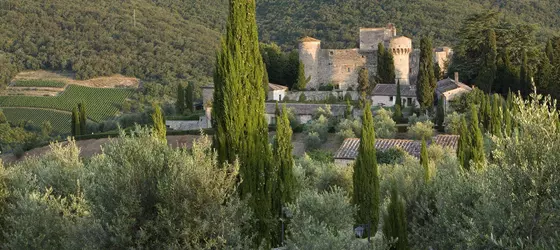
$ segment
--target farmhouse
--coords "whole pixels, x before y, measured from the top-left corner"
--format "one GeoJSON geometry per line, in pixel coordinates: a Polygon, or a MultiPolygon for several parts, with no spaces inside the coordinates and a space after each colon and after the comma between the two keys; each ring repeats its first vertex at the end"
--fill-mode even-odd
{"type": "MultiPolygon", "coordinates": [[[[385,151],[392,148],[399,148],[406,152],[413,157],[420,158],[421,141],[414,140],[392,139],[376,139],[375,142],[376,149],[379,151],[385,151]]],[[[347,138],[335,154],[334,158],[337,165],[346,166],[353,163],[358,155],[360,139],[356,138],[347,138]]],[[[459,135],[438,135],[433,137],[430,143],[450,148],[456,152],[458,144],[459,139],[459,135]]]]}
{"type": "Polygon", "coordinates": [[[438,98],[443,98],[444,105],[446,108],[449,106],[449,102],[454,99],[468,92],[472,91],[472,88],[464,84],[459,81],[459,76],[458,72],[455,72],[454,79],[449,78],[442,80],[437,83],[436,92],[438,98]]]}
{"type": "MultiPolygon", "coordinates": [[[[396,104],[397,88],[397,84],[377,84],[374,89],[372,93],[372,106],[392,107],[396,104]]],[[[414,106],[418,107],[419,105],[416,95],[416,85],[400,85],[402,102],[403,107],[410,107],[414,106]]]]}

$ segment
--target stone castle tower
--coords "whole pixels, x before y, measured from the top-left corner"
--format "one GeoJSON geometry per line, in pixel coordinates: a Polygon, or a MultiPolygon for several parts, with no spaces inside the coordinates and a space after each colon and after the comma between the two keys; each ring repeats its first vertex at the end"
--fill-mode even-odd
{"type": "Polygon", "coordinates": [[[341,89],[346,89],[351,88],[356,89],[359,70],[364,67],[368,69],[371,76],[376,75],[377,53],[377,48],[379,43],[383,43],[385,47],[389,49],[394,57],[396,81],[400,81],[403,85],[414,83],[415,72],[418,72],[418,67],[415,52],[412,47],[412,39],[403,36],[397,37],[397,30],[393,24],[389,24],[383,28],[360,28],[360,48],[350,49],[321,49],[321,41],[310,37],[305,37],[299,41],[299,57],[304,65],[306,77],[312,77],[307,86],[308,89],[317,89],[321,86],[332,84],[337,86],[341,89]]]}

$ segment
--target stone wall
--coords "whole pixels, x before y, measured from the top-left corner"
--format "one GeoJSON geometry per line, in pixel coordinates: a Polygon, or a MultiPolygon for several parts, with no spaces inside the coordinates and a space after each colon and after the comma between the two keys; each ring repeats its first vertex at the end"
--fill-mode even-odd
{"type": "Polygon", "coordinates": [[[210,126],[205,117],[201,117],[198,121],[182,121],[176,120],[178,121],[172,120],[166,120],[166,125],[169,129],[182,131],[191,130],[195,130],[209,128],[210,126]]]}
{"type": "Polygon", "coordinates": [[[286,92],[286,97],[290,99],[288,100],[294,101],[298,101],[301,94],[305,94],[307,102],[308,101],[322,101],[327,100],[330,95],[331,94],[332,94],[337,97],[342,99],[345,97],[346,93],[350,93],[352,96],[352,100],[358,100],[359,98],[359,92],[357,91],[299,91],[297,92],[286,92]]]}

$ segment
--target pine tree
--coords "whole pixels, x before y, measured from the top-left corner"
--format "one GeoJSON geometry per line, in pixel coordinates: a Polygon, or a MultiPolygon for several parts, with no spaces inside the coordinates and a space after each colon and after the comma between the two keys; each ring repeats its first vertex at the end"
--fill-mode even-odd
{"type": "Polygon", "coordinates": [[[398,123],[402,121],[403,120],[402,107],[402,101],[400,83],[400,79],[398,82],[397,80],[397,84],[396,89],[397,87],[396,94],[395,107],[395,111],[393,115],[393,120],[394,120],[398,123]]]}
{"type": "Polygon", "coordinates": [[[80,130],[79,131],[79,135],[85,135],[86,133],[87,118],[86,113],[85,106],[83,103],[79,103],[78,105],[79,117],[79,126],[80,130]]]}
{"type": "Polygon", "coordinates": [[[368,89],[369,90],[370,89],[369,80],[369,74],[368,69],[364,67],[365,68],[360,69],[358,79],[358,90],[360,94],[360,105],[362,108],[367,100],[368,89]]]}
{"type": "Polygon", "coordinates": [[[497,56],[496,35],[494,29],[489,29],[487,36],[487,44],[485,44],[484,53],[484,60],[482,64],[482,68],[476,80],[478,87],[488,93],[490,93],[496,77],[497,71],[497,67],[496,62],[497,56]]]}
{"type": "Polygon", "coordinates": [[[466,170],[470,169],[470,167],[469,162],[471,158],[470,147],[471,142],[470,141],[469,131],[468,130],[466,120],[464,116],[462,116],[461,120],[460,131],[460,135],[458,144],[457,155],[458,160],[462,167],[466,170]]]}
{"type": "MultiPolygon", "coordinates": [[[[219,163],[227,162],[232,163],[239,159],[240,165],[239,173],[241,181],[239,188],[239,194],[242,199],[248,199],[248,203],[257,219],[257,228],[258,236],[255,240],[259,243],[265,239],[269,239],[274,225],[272,217],[272,200],[271,195],[274,179],[277,175],[271,162],[272,154],[268,139],[268,126],[265,116],[265,90],[263,83],[265,69],[259,47],[256,19],[256,7],[255,0],[229,0],[229,12],[226,27],[226,33],[221,43],[221,47],[217,56],[214,83],[215,87],[213,109],[214,146],[217,152],[219,163]]],[[[300,69],[304,68],[302,63],[300,69]]]]}
{"type": "Polygon", "coordinates": [[[194,112],[194,105],[193,107],[194,99],[194,84],[193,82],[189,82],[186,91],[185,100],[186,106],[185,106],[188,111],[193,112],[194,112]]]}
{"type": "Polygon", "coordinates": [[[359,152],[354,166],[353,179],[353,202],[358,208],[357,216],[355,221],[359,224],[370,224],[372,232],[376,232],[379,220],[379,206],[380,202],[379,183],[378,170],[376,157],[375,138],[375,134],[370,104],[367,102],[363,111],[362,132],[362,136],[359,148],[359,152]]]}
{"type": "Polygon", "coordinates": [[[408,242],[407,226],[405,205],[404,200],[400,197],[397,185],[394,180],[391,185],[391,189],[390,202],[387,208],[387,212],[384,216],[383,233],[387,238],[392,239],[397,239],[396,243],[392,245],[390,249],[395,250],[406,250],[410,249],[408,242]]]}
{"type": "Polygon", "coordinates": [[[302,61],[299,62],[298,71],[298,75],[296,84],[294,85],[294,89],[297,90],[305,90],[306,88],[307,83],[309,83],[311,79],[311,76],[310,76],[306,78],[305,75],[305,70],[304,65],[302,61]]]}
{"type": "Polygon", "coordinates": [[[445,129],[444,128],[445,114],[445,110],[443,96],[440,96],[438,99],[438,103],[436,111],[436,126],[441,130],[445,129]]]}
{"type": "Polygon", "coordinates": [[[477,111],[474,105],[471,109],[471,124],[470,128],[471,128],[470,132],[471,138],[470,152],[472,156],[472,160],[476,169],[480,169],[484,165],[485,159],[485,154],[483,140],[482,132],[480,128],[477,111]]]}
{"type": "Polygon", "coordinates": [[[425,182],[428,183],[431,179],[431,171],[429,165],[429,160],[426,143],[426,138],[422,138],[420,161],[420,162],[424,170],[424,172],[425,182]]]}
{"type": "Polygon", "coordinates": [[[420,58],[420,64],[416,88],[417,92],[417,98],[420,105],[421,110],[425,112],[432,108],[434,101],[434,96],[436,85],[436,81],[433,69],[433,58],[432,43],[431,39],[425,37],[421,39],[420,58]]]}
{"type": "Polygon", "coordinates": [[[183,85],[180,83],[178,83],[177,86],[177,100],[175,105],[176,109],[176,113],[180,115],[183,115],[185,111],[185,91],[183,85]]]}
{"type": "Polygon", "coordinates": [[[79,115],[78,110],[75,106],[72,111],[71,128],[71,135],[75,137],[80,135],[80,119],[79,115]]]}
{"type": "Polygon", "coordinates": [[[162,111],[159,105],[155,103],[152,104],[153,112],[151,118],[152,118],[153,128],[153,132],[156,137],[163,141],[166,141],[166,128],[165,121],[163,116],[162,111]]]}

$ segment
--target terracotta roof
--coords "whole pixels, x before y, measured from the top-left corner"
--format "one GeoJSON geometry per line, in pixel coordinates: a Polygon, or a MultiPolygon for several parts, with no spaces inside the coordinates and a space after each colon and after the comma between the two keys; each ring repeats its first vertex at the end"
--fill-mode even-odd
{"type": "Polygon", "coordinates": [[[302,38],[301,37],[300,42],[319,42],[321,41],[312,37],[307,36],[302,38]]]}
{"type": "MultiPolygon", "coordinates": [[[[372,94],[374,96],[396,96],[397,90],[397,85],[395,84],[376,84],[372,94]]],[[[401,96],[404,97],[416,97],[416,86],[414,85],[404,85],[400,84],[401,90],[401,96]]]]}
{"type": "Polygon", "coordinates": [[[270,83],[268,84],[269,88],[269,91],[280,90],[288,90],[288,87],[286,86],[270,83]]]}
{"type": "Polygon", "coordinates": [[[460,88],[462,88],[470,91],[472,88],[462,83],[456,83],[455,80],[451,79],[452,78],[448,78],[443,80],[442,80],[437,83],[436,92],[439,96],[440,95],[448,91],[454,90],[460,88]]]}
{"type": "MultiPolygon", "coordinates": [[[[389,149],[397,147],[403,150],[412,156],[419,158],[421,149],[421,141],[412,140],[394,139],[376,139],[376,149],[380,151],[385,151],[389,149]]],[[[355,160],[358,154],[359,149],[360,139],[356,138],[347,138],[343,143],[336,153],[334,157],[336,159],[340,159],[355,160]]],[[[432,143],[440,145],[444,147],[449,147],[456,151],[458,143],[459,135],[439,135],[432,138],[432,143]]]]}
{"type": "MultiPolygon", "coordinates": [[[[312,115],[316,113],[317,109],[321,107],[323,108],[327,105],[323,104],[310,104],[290,103],[286,103],[286,108],[291,108],[295,115],[312,115]]],[[[331,110],[334,116],[343,116],[346,109],[346,105],[336,104],[330,104],[331,110]]],[[[276,103],[266,103],[266,114],[274,114],[276,109],[276,103]]],[[[283,105],[283,103],[281,104],[278,105],[283,105]]]]}

